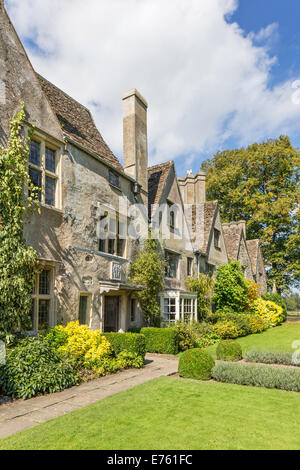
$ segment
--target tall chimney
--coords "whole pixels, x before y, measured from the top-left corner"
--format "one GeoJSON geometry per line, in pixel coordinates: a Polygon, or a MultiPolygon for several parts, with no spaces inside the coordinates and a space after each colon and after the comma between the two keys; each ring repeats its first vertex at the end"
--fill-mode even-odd
{"type": "Polygon", "coordinates": [[[180,190],[183,200],[185,204],[198,204],[206,202],[206,174],[203,172],[199,172],[195,175],[189,174],[184,178],[178,178],[178,182],[180,190]]]}
{"type": "Polygon", "coordinates": [[[147,112],[148,106],[147,102],[143,97],[136,89],[132,89],[124,94],[123,99],[123,110],[124,114],[123,118],[124,150],[124,172],[135,179],[141,186],[144,191],[148,192],[148,156],[147,133],[147,112]]]}

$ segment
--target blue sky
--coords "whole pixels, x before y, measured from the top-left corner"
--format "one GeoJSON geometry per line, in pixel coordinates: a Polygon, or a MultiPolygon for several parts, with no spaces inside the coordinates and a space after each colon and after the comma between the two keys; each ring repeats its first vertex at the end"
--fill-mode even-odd
{"type": "Polygon", "coordinates": [[[219,150],[249,145],[255,141],[276,137],[283,133],[290,135],[294,145],[300,147],[300,104],[295,104],[293,82],[300,79],[300,29],[298,25],[300,14],[300,0],[153,0],[86,0],[82,9],[83,0],[72,0],[72,10],[68,0],[5,0],[9,13],[36,70],[76,99],[90,108],[101,132],[117,156],[122,160],[122,94],[135,86],[149,102],[149,158],[151,164],[173,159],[176,164],[178,175],[183,176],[188,169],[199,170],[202,161],[219,150]]]}

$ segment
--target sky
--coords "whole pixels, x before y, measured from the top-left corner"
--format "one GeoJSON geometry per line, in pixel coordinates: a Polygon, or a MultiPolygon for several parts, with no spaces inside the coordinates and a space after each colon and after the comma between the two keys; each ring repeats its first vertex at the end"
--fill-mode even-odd
{"type": "Polygon", "coordinates": [[[217,151],[245,146],[284,134],[289,135],[294,145],[300,148],[300,29],[297,23],[300,15],[300,0],[37,0],[5,0],[6,7],[36,71],[83,104],[91,109],[96,123],[104,138],[122,162],[122,97],[124,92],[136,87],[149,103],[148,120],[149,163],[154,164],[169,160],[175,160],[178,176],[184,176],[187,170],[199,171],[202,161],[213,156],[217,151]]]}

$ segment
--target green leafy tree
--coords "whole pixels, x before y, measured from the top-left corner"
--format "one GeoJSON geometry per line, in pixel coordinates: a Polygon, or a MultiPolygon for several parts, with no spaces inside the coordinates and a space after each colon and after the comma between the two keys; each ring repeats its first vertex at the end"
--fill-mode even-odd
{"type": "Polygon", "coordinates": [[[300,194],[299,181],[300,153],[291,143],[287,136],[281,136],[277,139],[268,140],[260,144],[255,143],[247,148],[236,149],[219,152],[212,158],[203,163],[202,169],[207,172],[207,189],[208,199],[214,200],[218,199],[222,218],[225,223],[242,219],[247,220],[247,231],[248,239],[261,239],[263,252],[268,271],[270,286],[276,285],[279,292],[292,285],[300,283],[300,238],[299,225],[300,217],[299,210],[300,194]]]}
{"type": "Polygon", "coordinates": [[[32,302],[31,297],[36,269],[36,254],[32,247],[27,247],[23,238],[23,229],[24,221],[35,208],[38,191],[31,183],[28,172],[29,137],[26,139],[22,137],[22,125],[25,118],[24,104],[21,111],[10,123],[10,137],[7,148],[0,147],[0,334],[7,335],[30,327],[29,315],[31,310],[32,302]],[[25,197],[25,187],[30,192],[31,196],[25,197]]]}
{"type": "Polygon", "coordinates": [[[214,280],[210,276],[203,274],[199,274],[199,278],[188,278],[186,282],[186,286],[188,287],[191,292],[197,292],[198,314],[198,319],[199,321],[203,320],[208,317],[211,313],[211,299],[214,286],[214,280]]]}
{"type": "Polygon", "coordinates": [[[144,286],[144,289],[138,293],[138,298],[140,302],[146,323],[150,326],[160,326],[160,312],[159,295],[164,289],[164,262],[161,251],[159,249],[157,241],[152,239],[146,240],[143,248],[139,251],[135,260],[130,267],[129,278],[131,282],[137,285],[144,286]]]}
{"type": "Polygon", "coordinates": [[[234,311],[232,312],[239,313],[246,310],[249,302],[248,293],[248,285],[244,277],[243,269],[238,261],[231,261],[226,265],[218,267],[214,291],[213,300],[217,310],[234,311]]]}

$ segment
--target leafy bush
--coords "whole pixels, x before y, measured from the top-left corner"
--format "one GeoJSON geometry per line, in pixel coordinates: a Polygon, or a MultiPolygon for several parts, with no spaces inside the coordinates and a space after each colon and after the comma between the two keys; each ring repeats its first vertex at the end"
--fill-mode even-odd
{"type": "Polygon", "coordinates": [[[62,357],[48,342],[41,339],[28,339],[20,342],[18,346],[7,351],[6,364],[0,367],[0,388],[4,394],[16,398],[28,399],[38,394],[54,393],[60,391],[78,384],[80,380],[72,361],[62,357]]]}
{"type": "Polygon", "coordinates": [[[255,334],[260,333],[268,329],[268,325],[266,321],[262,318],[256,315],[251,314],[253,315],[248,315],[248,319],[251,329],[251,334],[255,334]]]}
{"type": "Polygon", "coordinates": [[[196,337],[196,347],[201,348],[207,347],[216,343],[220,340],[220,338],[214,330],[212,325],[206,322],[198,323],[194,322],[192,326],[193,326],[193,330],[196,337]]]}
{"type": "Polygon", "coordinates": [[[70,322],[66,327],[60,326],[55,327],[56,330],[61,333],[67,333],[68,337],[66,343],[59,347],[59,352],[76,361],[77,367],[83,367],[86,362],[100,360],[102,357],[111,355],[111,345],[105,337],[100,335],[100,330],[94,331],[89,329],[87,325],[80,325],[78,321],[76,322],[70,322]]]}
{"type": "Polygon", "coordinates": [[[86,368],[93,371],[95,377],[100,376],[104,376],[108,374],[114,373],[120,370],[131,368],[139,368],[143,367],[144,363],[144,358],[136,353],[123,350],[115,357],[111,357],[105,356],[100,359],[96,359],[86,362],[86,368]]]}
{"type": "Polygon", "coordinates": [[[230,309],[237,312],[246,310],[248,303],[248,286],[244,277],[243,269],[238,261],[230,261],[227,265],[218,267],[213,299],[217,309],[230,309]]]}
{"type": "Polygon", "coordinates": [[[50,344],[55,348],[59,348],[59,347],[67,344],[68,340],[68,333],[65,329],[61,329],[57,327],[48,330],[40,335],[43,338],[50,344]]]}
{"type": "Polygon", "coordinates": [[[139,334],[141,331],[141,327],[132,327],[128,329],[128,333],[135,333],[139,334]]]}
{"type": "Polygon", "coordinates": [[[222,339],[233,339],[241,336],[242,335],[242,331],[237,325],[235,322],[228,320],[221,320],[223,321],[218,321],[213,327],[214,332],[222,339]]]}
{"type": "Polygon", "coordinates": [[[261,298],[258,298],[253,304],[253,312],[258,316],[264,320],[268,327],[273,327],[281,324],[284,319],[283,309],[272,301],[268,301],[261,298]]]}
{"type": "Polygon", "coordinates": [[[192,325],[188,323],[178,322],[177,322],[175,326],[171,328],[173,328],[177,331],[178,335],[178,339],[179,351],[185,351],[185,350],[194,348],[196,344],[196,339],[197,339],[192,325]]]}
{"type": "Polygon", "coordinates": [[[240,361],[242,358],[242,349],[239,343],[229,340],[224,340],[226,341],[222,341],[218,344],[216,352],[218,361],[219,360],[230,361],[240,361]]]}
{"type": "Polygon", "coordinates": [[[179,367],[178,371],[180,376],[186,378],[192,378],[202,380],[209,380],[211,377],[211,372],[215,364],[215,361],[209,353],[203,349],[194,349],[188,350],[181,354],[179,361],[179,367]]]}
{"type": "Polygon", "coordinates": [[[112,347],[112,348],[116,355],[124,351],[135,353],[140,356],[144,359],[146,352],[146,340],[144,334],[128,333],[106,333],[102,335],[108,340],[112,347]]]}
{"type": "Polygon", "coordinates": [[[262,363],[269,364],[295,365],[299,366],[297,357],[297,361],[293,361],[294,353],[284,352],[260,351],[252,350],[246,352],[245,357],[246,362],[262,363]]]}
{"type": "Polygon", "coordinates": [[[200,273],[198,278],[188,278],[186,282],[186,286],[188,287],[191,292],[196,292],[198,301],[198,320],[206,319],[211,313],[211,299],[213,291],[214,285],[214,280],[210,276],[200,273]]]}
{"type": "Polygon", "coordinates": [[[300,392],[300,371],[295,368],[285,367],[275,367],[263,365],[241,364],[225,362],[217,363],[212,371],[212,377],[216,380],[220,382],[232,383],[242,385],[247,385],[260,387],[273,388],[290,391],[300,392]]]}
{"type": "Polygon", "coordinates": [[[212,317],[214,322],[223,321],[230,321],[234,323],[240,331],[239,337],[240,336],[246,336],[252,333],[252,330],[248,315],[244,313],[235,313],[228,311],[222,311],[218,310],[212,317]]]}
{"type": "Polygon", "coordinates": [[[287,306],[285,301],[281,295],[277,293],[266,293],[261,297],[265,300],[271,301],[275,303],[277,305],[283,308],[283,320],[285,320],[287,316],[287,306]]]}
{"type": "Polygon", "coordinates": [[[147,352],[166,354],[177,354],[179,349],[179,340],[178,333],[175,329],[169,328],[154,328],[150,327],[141,329],[141,334],[145,335],[146,339],[146,348],[147,352]]]}

